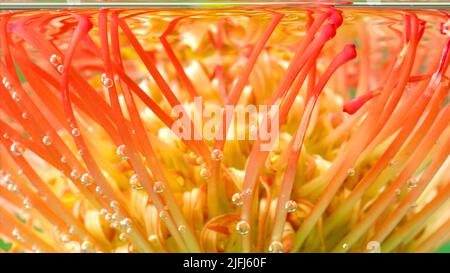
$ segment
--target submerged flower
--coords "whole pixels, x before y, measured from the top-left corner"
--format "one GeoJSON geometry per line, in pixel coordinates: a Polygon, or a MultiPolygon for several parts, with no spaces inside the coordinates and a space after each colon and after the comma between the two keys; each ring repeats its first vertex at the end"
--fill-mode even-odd
{"type": "Polygon", "coordinates": [[[448,69],[450,45],[447,14],[431,10],[419,11],[340,10],[328,5],[303,4],[294,6],[176,9],[83,9],[50,11],[4,12],[0,14],[0,201],[0,242],[12,244],[1,251],[26,252],[396,252],[431,252],[450,239],[450,176],[450,118],[448,69]]]}

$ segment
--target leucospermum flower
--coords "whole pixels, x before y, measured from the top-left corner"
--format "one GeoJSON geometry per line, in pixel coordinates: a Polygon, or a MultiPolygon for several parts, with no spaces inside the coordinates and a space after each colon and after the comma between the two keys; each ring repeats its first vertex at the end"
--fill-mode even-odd
{"type": "Polygon", "coordinates": [[[3,251],[21,252],[431,252],[450,239],[450,175],[449,79],[449,15],[438,11],[339,9],[329,5],[300,4],[284,6],[177,9],[84,9],[40,11],[2,11],[0,15],[0,206],[0,235],[3,251]]]}

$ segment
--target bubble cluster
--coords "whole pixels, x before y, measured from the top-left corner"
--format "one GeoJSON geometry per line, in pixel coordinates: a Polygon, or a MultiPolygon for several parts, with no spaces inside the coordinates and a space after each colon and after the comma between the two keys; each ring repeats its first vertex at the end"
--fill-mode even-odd
{"type": "Polygon", "coordinates": [[[12,87],[10,83],[6,77],[3,77],[2,82],[5,88],[9,91],[13,90],[12,89],[12,87]]]}

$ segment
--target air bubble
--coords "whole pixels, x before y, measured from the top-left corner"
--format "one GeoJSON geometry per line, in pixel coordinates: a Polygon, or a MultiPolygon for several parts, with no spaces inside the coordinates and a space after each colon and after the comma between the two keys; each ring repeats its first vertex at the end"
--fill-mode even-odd
{"type": "Polygon", "coordinates": [[[148,239],[150,242],[157,242],[157,236],[153,234],[149,236],[148,239]]]}
{"type": "Polygon", "coordinates": [[[298,206],[297,207],[297,203],[293,200],[290,200],[285,203],[285,208],[288,213],[292,213],[296,211],[298,206]]]}
{"type": "Polygon", "coordinates": [[[11,95],[12,99],[17,103],[19,103],[21,100],[19,94],[17,92],[13,92],[11,95]]]}
{"type": "Polygon", "coordinates": [[[13,143],[10,147],[10,149],[13,154],[13,155],[18,156],[22,156],[25,151],[25,147],[20,143],[17,142],[13,143]]]}
{"type": "Polygon", "coordinates": [[[112,219],[111,220],[112,215],[110,213],[106,213],[104,216],[106,222],[110,223],[112,219]]]}
{"type": "Polygon", "coordinates": [[[71,226],[69,229],[69,233],[70,235],[74,235],[75,234],[75,230],[74,226],[71,226]]]}
{"type": "Polygon", "coordinates": [[[235,206],[241,206],[243,204],[243,200],[241,194],[239,193],[235,193],[235,195],[234,193],[231,200],[232,202],[235,206]]]}
{"type": "Polygon", "coordinates": [[[112,221],[111,228],[118,229],[120,229],[120,225],[119,221],[112,221]]]}
{"type": "Polygon", "coordinates": [[[93,244],[87,240],[84,240],[81,245],[81,247],[80,247],[82,252],[86,253],[91,252],[93,252],[93,244]]]}
{"type": "Polygon", "coordinates": [[[73,128],[71,132],[72,136],[76,137],[80,136],[80,130],[77,128],[73,128]]]}
{"type": "Polygon", "coordinates": [[[269,249],[268,249],[270,253],[283,253],[284,246],[283,245],[280,241],[274,241],[269,245],[269,249]]]}
{"type": "Polygon", "coordinates": [[[32,207],[31,203],[30,202],[26,197],[23,201],[24,208],[27,209],[31,209],[32,207]]]}
{"type": "Polygon", "coordinates": [[[117,221],[119,217],[120,216],[116,213],[113,213],[111,217],[112,221],[117,221]]]}
{"type": "Polygon", "coordinates": [[[44,136],[42,140],[43,144],[47,146],[51,145],[53,142],[52,138],[49,136],[44,136]]]}
{"type": "Polygon", "coordinates": [[[92,185],[94,181],[93,177],[89,174],[88,173],[84,173],[81,177],[81,181],[82,185],[87,186],[88,186],[92,185]]]}
{"type": "Polygon", "coordinates": [[[120,233],[119,238],[120,241],[125,242],[128,240],[128,235],[125,233],[120,233]]]}
{"type": "Polygon", "coordinates": [[[102,195],[103,193],[103,191],[101,187],[99,186],[97,186],[95,190],[97,194],[102,195]]]}
{"type": "Polygon", "coordinates": [[[70,174],[71,178],[74,179],[78,179],[80,178],[80,174],[78,170],[74,169],[73,169],[70,174]]]}
{"type": "Polygon", "coordinates": [[[12,179],[12,175],[10,174],[6,174],[3,178],[3,182],[7,184],[8,185],[13,183],[12,179]]]}
{"type": "Polygon", "coordinates": [[[347,171],[347,175],[350,177],[355,175],[355,170],[353,168],[349,168],[347,171]]]}
{"type": "Polygon", "coordinates": [[[32,252],[36,253],[40,253],[40,250],[38,246],[34,245],[33,245],[31,249],[32,251],[32,252]]]}
{"type": "Polygon", "coordinates": [[[178,231],[181,233],[185,233],[187,229],[186,226],[182,225],[181,224],[178,228],[178,231]]]}
{"type": "Polygon", "coordinates": [[[196,160],[196,164],[200,165],[204,163],[204,161],[203,157],[197,157],[196,160]]]}
{"type": "Polygon", "coordinates": [[[153,186],[153,191],[156,193],[160,193],[164,192],[165,187],[163,183],[160,181],[156,181],[153,186]]]}
{"type": "Polygon", "coordinates": [[[252,189],[251,188],[247,188],[244,192],[245,197],[246,196],[250,196],[252,193],[252,189]]]}
{"type": "Polygon", "coordinates": [[[208,179],[211,175],[211,173],[208,167],[202,167],[200,171],[200,174],[201,178],[206,179],[208,179]]]}
{"type": "Polygon", "coordinates": [[[113,79],[107,77],[106,73],[102,74],[101,79],[102,85],[107,88],[111,88],[112,87],[114,83],[113,79]]]}
{"type": "Polygon", "coordinates": [[[127,152],[127,147],[125,145],[121,145],[117,147],[116,153],[122,160],[126,160],[128,159],[127,152]]]}
{"type": "Polygon", "coordinates": [[[407,185],[408,189],[412,189],[416,188],[418,183],[417,178],[411,178],[407,181],[407,185]]]}
{"type": "Polygon", "coordinates": [[[168,215],[167,211],[160,211],[159,216],[161,220],[166,221],[168,219],[168,215]]]}
{"type": "Polygon", "coordinates": [[[62,234],[60,237],[61,242],[66,243],[70,242],[70,236],[67,234],[62,234]]]}
{"type": "Polygon", "coordinates": [[[7,188],[10,192],[14,192],[17,193],[18,191],[18,186],[14,184],[9,184],[7,187],[7,188]]]}
{"type": "Polygon", "coordinates": [[[219,149],[215,149],[211,152],[211,156],[213,160],[218,161],[222,159],[223,159],[223,152],[219,149]]]}
{"type": "Polygon", "coordinates": [[[378,241],[371,241],[367,243],[366,249],[367,249],[369,253],[381,253],[381,249],[380,244],[378,241]]]}
{"type": "Polygon", "coordinates": [[[12,91],[12,87],[10,83],[6,77],[3,77],[2,82],[5,88],[10,91],[11,89],[12,91]]]}
{"type": "Polygon", "coordinates": [[[119,207],[119,203],[116,201],[111,201],[110,206],[114,211],[118,211],[119,207]]]}
{"type": "Polygon", "coordinates": [[[133,174],[135,175],[132,175],[130,179],[130,183],[131,187],[135,190],[142,190],[143,188],[143,187],[140,182],[139,177],[137,174],[133,174]]]}
{"type": "Polygon", "coordinates": [[[61,64],[57,66],[57,71],[61,73],[65,72],[64,71],[64,65],[61,64]]]}
{"type": "Polygon", "coordinates": [[[54,66],[58,66],[62,61],[60,56],[56,54],[52,54],[54,55],[51,55],[49,61],[50,59],[50,63],[54,66]]]}
{"type": "Polygon", "coordinates": [[[5,88],[9,91],[13,90],[12,89],[12,85],[8,82],[7,81],[4,85],[5,88]]]}
{"type": "Polygon", "coordinates": [[[131,225],[131,220],[128,218],[124,218],[124,219],[120,221],[120,224],[123,230],[127,230],[127,229],[131,228],[132,224],[131,225]]]}
{"type": "Polygon", "coordinates": [[[236,224],[236,231],[241,235],[246,235],[248,234],[250,230],[250,226],[248,222],[246,221],[241,221],[236,224]]]}
{"type": "Polygon", "coordinates": [[[22,241],[22,237],[18,229],[14,228],[12,232],[12,235],[15,239],[20,241],[21,239],[22,241]]]}

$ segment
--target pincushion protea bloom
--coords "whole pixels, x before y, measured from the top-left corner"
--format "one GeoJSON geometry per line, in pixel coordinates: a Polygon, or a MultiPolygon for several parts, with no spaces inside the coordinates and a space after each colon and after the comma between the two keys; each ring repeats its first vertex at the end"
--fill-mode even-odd
{"type": "Polygon", "coordinates": [[[1,251],[22,252],[391,252],[429,252],[450,239],[450,159],[450,109],[448,103],[448,80],[450,17],[444,12],[433,10],[340,10],[330,5],[298,4],[249,7],[178,9],[87,9],[32,11],[2,11],[0,15],[0,142],[0,239],[11,246],[1,251]],[[266,106],[271,115],[249,111],[238,120],[237,106],[266,106]],[[269,133],[269,140],[261,132],[269,133]]]}

